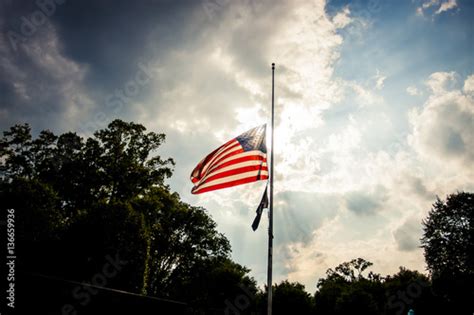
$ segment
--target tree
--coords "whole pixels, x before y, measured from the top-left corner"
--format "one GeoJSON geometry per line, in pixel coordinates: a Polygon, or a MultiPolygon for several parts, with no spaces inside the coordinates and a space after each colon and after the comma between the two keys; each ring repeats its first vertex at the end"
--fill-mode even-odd
{"type": "Polygon", "coordinates": [[[444,306],[442,302],[435,298],[432,292],[431,282],[429,278],[417,271],[409,270],[403,267],[400,267],[399,272],[394,275],[385,277],[383,285],[385,289],[387,300],[385,304],[385,314],[390,315],[403,314],[407,314],[410,309],[415,310],[415,313],[419,315],[441,313],[450,313],[444,306]]]}
{"type": "Polygon", "coordinates": [[[442,295],[454,306],[462,311],[472,311],[467,305],[474,297],[474,251],[474,193],[459,192],[449,195],[445,202],[438,198],[423,223],[423,236],[421,240],[428,269],[432,277],[436,293],[442,295]]]}
{"type": "Polygon", "coordinates": [[[205,209],[182,202],[178,194],[171,192],[164,180],[172,175],[173,160],[161,158],[156,152],[165,140],[165,135],[147,131],[143,125],[115,120],[87,140],[72,132],[56,135],[49,131],[42,131],[35,140],[28,125],[17,125],[6,131],[0,141],[0,184],[1,210],[15,209],[17,217],[17,240],[22,259],[19,269],[75,281],[88,281],[102,269],[109,256],[120,255],[120,259],[128,263],[113,278],[108,279],[107,286],[128,291],[160,297],[193,299],[192,303],[210,304],[221,308],[224,304],[222,292],[235,293],[241,283],[256,292],[255,281],[246,274],[250,271],[230,260],[230,245],[225,236],[217,231],[217,226],[205,209]],[[222,291],[219,283],[227,287],[222,291]]]}
{"type": "Polygon", "coordinates": [[[274,300],[273,306],[274,310],[274,314],[289,314],[291,313],[304,315],[305,314],[311,314],[313,310],[313,302],[309,293],[306,292],[303,284],[296,282],[290,282],[286,280],[274,286],[274,290],[273,294],[274,300]]]}
{"type": "MultiPolygon", "coordinates": [[[[298,282],[290,282],[285,280],[280,283],[273,285],[272,301],[272,310],[274,315],[287,314],[299,314],[304,315],[313,314],[314,310],[314,302],[310,294],[305,290],[305,286],[298,282]]],[[[268,291],[266,286],[265,290],[258,293],[256,300],[258,314],[266,314],[267,308],[267,303],[268,291]]]]}
{"type": "Polygon", "coordinates": [[[177,291],[172,294],[182,300],[188,301],[193,309],[193,314],[200,314],[204,315],[213,314],[252,314],[256,307],[258,291],[255,280],[247,275],[250,270],[234,262],[227,258],[215,258],[202,261],[194,265],[186,276],[182,277],[179,283],[172,289],[177,291]]]}
{"type": "Polygon", "coordinates": [[[362,273],[373,264],[361,258],[357,258],[339,265],[334,269],[328,269],[326,273],[326,278],[320,279],[317,285],[318,290],[315,294],[315,307],[317,314],[347,314],[351,313],[358,314],[380,314],[384,304],[384,292],[380,275],[371,272],[365,277],[362,273]]]}

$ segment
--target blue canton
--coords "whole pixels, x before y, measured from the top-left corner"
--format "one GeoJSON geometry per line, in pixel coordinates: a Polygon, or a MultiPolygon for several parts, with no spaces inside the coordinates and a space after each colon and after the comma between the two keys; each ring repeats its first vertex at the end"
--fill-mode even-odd
{"type": "Polygon", "coordinates": [[[257,150],[267,154],[266,143],[266,125],[263,125],[252,129],[240,135],[236,139],[241,145],[245,151],[257,150]]]}

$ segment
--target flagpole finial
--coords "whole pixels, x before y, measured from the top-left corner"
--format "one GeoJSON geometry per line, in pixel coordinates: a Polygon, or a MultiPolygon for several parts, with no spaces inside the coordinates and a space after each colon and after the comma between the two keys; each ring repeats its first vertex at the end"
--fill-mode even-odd
{"type": "Polygon", "coordinates": [[[275,63],[272,63],[272,69],[275,69],[275,63]]]}

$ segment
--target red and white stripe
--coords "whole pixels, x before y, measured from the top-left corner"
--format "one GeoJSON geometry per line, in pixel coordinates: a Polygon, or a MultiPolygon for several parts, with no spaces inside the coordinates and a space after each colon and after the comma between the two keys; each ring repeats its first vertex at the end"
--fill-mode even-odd
{"type": "Polygon", "coordinates": [[[266,158],[266,154],[258,150],[250,151],[245,151],[237,140],[233,139],[220,147],[211,153],[202,160],[192,172],[191,179],[195,186],[192,190],[193,195],[205,192],[234,186],[260,180],[268,179],[268,170],[266,158]]]}

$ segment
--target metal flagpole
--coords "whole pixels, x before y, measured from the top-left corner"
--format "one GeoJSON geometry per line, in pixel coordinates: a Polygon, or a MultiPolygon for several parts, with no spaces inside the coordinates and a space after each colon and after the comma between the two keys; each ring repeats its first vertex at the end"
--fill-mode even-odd
{"type": "Polygon", "coordinates": [[[268,248],[268,253],[267,288],[268,293],[267,306],[267,315],[272,315],[272,260],[273,256],[272,252],[273,248],[273,195],[274,161],[274,75],[275,65],[276,64],[272,63],[272,91],[271,132],[271,146],[270,161],[271,165],[270,174],[270,190],[269,211],[268,248]]]}

